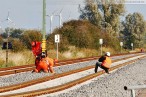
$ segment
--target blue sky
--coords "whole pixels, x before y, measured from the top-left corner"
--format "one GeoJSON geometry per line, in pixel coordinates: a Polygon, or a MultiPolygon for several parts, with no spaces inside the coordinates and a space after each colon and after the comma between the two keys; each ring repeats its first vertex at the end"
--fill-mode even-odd
{"type": "Polygon", "coordinates": [[[125,6],[126,10],[126,14],[131,13],[137,12],[141,13],[144,17],[145,21],[146,19],[146,10],[145,12],[146,8],[146,4],[126,4],[125,6]]]}
{"type": "MultiPolygon", "coordinates": [[[[8,26],[13,27],[13,25],[12,24],[8,24],[8,22],[3,20],[6,20],[8,14],[8,10],[10,12],[9,17],[15,24],[17,28],[37,29],[41,29],[42,27],[42,1],[44,0],[0,0],[0,21],[4,21],[5,22],[0,22],[0,25],[2,29],[3,29],[8,26]]],[[[47,3],[46,13],[49,15],[54,12],[56,14],[58,14],[59,13],[61,9],[63,9],[62,11],[63,21],[66,21],[72,19],[78,19],[79,15],[78,8],[78,4],[82,4],[83,7],[84,5],[83,0],[46,0],[47,2],[47,3]],[[70,19],[69,17],[70,15],[70,19]]],[[[146,4],[126,4],[126,10],[127,10],[126,14],[135,12],[139,12],[143,15],[145,20],[146,20],[146,12],[144,11],[146,8],[146,4]]],[[[53,28],[58,27],[59,27],[59,19],[56,15],[53,19],[54,19],[52,25],[53,28]]],[[[49,33],[50,27],[50,22],[49,17],[46,17],[46,27],[47,33],[49,33]]]]}

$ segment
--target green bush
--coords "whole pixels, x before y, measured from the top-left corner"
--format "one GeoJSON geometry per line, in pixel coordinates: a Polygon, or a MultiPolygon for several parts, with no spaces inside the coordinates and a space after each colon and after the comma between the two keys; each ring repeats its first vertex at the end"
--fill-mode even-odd
{"type": "Polygon", "coordinates": [[[103,45],[104,47],[108,47],[113,49],[116,50],[120,50],[120,42],[118,38],[110,35],[109,33],[104,33],[103,38],[103,45]]]}
{"type": "Polygon", "coordinates": [[[23,43],[28,49],[31,49],[31,42],[34,41],[42,41],[42,33],[41,35],[40,31],[34,30],[26,30],[22,35],[20,39],[23,43]]]}
{"type": "Polygon", "coordinates": [[[3,42],[3,39],[1,35],[0,38],[0,46],[3,42]]]}
{"type": "Polygon", "coordinates": [[[99,40],[100,34],[100,29],[98,28],[94,25],[87,21],[76,20],[72,20],[72,21],[64,23],[62,28],[58,29],[55,30],[53,36],[50,35],[48,39],[51,39],[51,37],[54,37],[54,34],[60,34],[61,37],[60,42],[60,47],[59,45],[60,49],[61,47],[60,52],[65,51],[69,49],[68,46],[75,46],[81,48],[88,48],[95,49],[99,48],[99,43],[97,41],[99,40]]]}
{"type": "Polygon", "coordinates": [[[26,49],[26,45],[25,47],[24,45],[19,39],[16,39],[12,40],[12,42],[13,47],[12,51],[17,52],[24,51],[22,50],[26,49]]]}

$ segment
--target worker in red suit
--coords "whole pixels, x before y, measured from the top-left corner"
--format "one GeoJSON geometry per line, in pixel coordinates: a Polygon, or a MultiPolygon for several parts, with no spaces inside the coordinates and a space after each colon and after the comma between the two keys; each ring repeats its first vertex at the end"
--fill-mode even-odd
{"type": "Polygon", "coordinates": [[[31,43],[32,47],[32,51],[35,57],[39,56],[41,54],[42,50],[41,46],[41,42],[39,42],[35,41],[31,43]]]}
{"type": "Polygon", "coordinates": [[[35,66],[39,66],[38,65],[41,59],[41,58],[40,54],[39,56],[36,56],[35,62],[35,66]]]}

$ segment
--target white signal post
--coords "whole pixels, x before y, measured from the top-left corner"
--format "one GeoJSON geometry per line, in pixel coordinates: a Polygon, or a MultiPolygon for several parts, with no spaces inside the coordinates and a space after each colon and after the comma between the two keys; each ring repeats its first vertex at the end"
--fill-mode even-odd
{"type": "Polygon", "coordinates": [[[121,54],[122,52],[122,50],[123,42],[120,42],[121,50],[121,54]]]}
{"type": "Polygon", "coordinates": [[[58,59],[58,44],[60,41],[60,35],[58,34],[56,35],[55,36],[55,43],[57,43],[57,61],[58,59]]]}
{"type": "Polygon", "coordinates": [[[133,52],[133,43],[131,43],[132,49],[133,52]]]}
{"type": "Polygon", "coordinates": [[[99,43],[101,46],[101,56],[102,54],[102,49],[103,39],[99,39],[99,43]]]}

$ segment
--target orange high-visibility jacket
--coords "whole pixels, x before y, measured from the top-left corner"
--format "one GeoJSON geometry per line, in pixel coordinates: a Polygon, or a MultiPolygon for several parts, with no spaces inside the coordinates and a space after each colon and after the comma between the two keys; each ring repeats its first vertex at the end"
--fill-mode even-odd
{"type": "Polygon", "coordinates": [[[42,60],[39,62],[39,66],[43,69],[48,69],[48,67],[44,60],[42,60]]]}
{"type": "Polygon", "coordinates": [[[47,65],[48,63],[48,65],[53,67],[54,65],[54,59],[47,57],[45,58],[47,65]]]}
{"type": "Polygon", "coordinates": [[[38,72],[40,72],[41,69],[45,71],[46,73],[48,70],[48,66],[45,61],[45,59],[41,59],[36,67],[35,71],[38,72]]]}
{"type": "Polygon", "coordinates": [[[110,58],[109,57],[105,57],[107,58],[102,62],[102,66],[107,67],[105,68],[110,68],[112,62],[110,58]]]}

